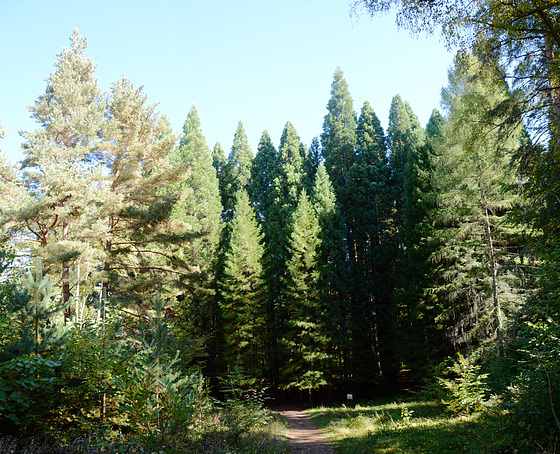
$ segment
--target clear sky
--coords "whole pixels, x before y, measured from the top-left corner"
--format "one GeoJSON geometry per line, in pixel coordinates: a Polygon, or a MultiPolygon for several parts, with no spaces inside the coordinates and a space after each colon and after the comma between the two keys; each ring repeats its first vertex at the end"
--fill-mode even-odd
{"type": "Polygon", "coordinates": [[[150,102],[159,104],[159,110],[167,115],[175,132],[180,133],[191,105],[195,104],[200,114],[203,130],[210,148],[219,139],[228,154],[238,121],[242,120],[254,153],[263,130],[268,130],[277,147],[284,124],[291,120],[305,145],[321,133],[333,75],[338,64],[343,69],[357,113],[366,99],[370,102],[385,128],[392,97],[397,93],[409,102],[424,126],[432,110],[439,107],[441,89],[445,84],[453,56],[436,37],[410,37],[406,31],[398,31],[392,16],[350,16],[351,0],[271,0],[157,1],[99,0],[86,2],[54,0],[0,0],[0,119],[8,133],[0,148],[13,163],[21,159],[19,131],[31,131],[37,128],[27,109],[46,88],[45,78],[53,72],[57,54],[69,44],[73,28],[89,38],[86,54],[98,64],[96,75],[102,90],[108,91],[112,82],[124,74],[136,85],[143,85],[150,102]]]}

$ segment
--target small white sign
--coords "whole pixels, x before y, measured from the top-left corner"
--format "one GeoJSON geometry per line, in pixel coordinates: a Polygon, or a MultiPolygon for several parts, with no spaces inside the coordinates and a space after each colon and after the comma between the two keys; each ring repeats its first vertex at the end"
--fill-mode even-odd
{"type": "Polygon", "coordinates": [[[347,394],[347,400],[353,400],[353,394],[347,394]]]}

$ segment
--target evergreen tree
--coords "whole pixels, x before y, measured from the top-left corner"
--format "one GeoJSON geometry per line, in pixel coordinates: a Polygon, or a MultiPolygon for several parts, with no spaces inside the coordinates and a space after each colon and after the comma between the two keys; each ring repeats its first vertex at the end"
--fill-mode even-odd
{"type": "Polygon", "coordinates": [[[326,336],[325,315],[319,296],[318,285],[319,267],[320,225],[305,190],[303,188],[296,209],[292,214],[291,231],[288,247],[289,254],[287,264],[286,285],[284,295],[285,301],[284,312],[286,316],[285,328],[280,341],[284,360],[281,374],[282,386],[286,388],[306,389],[311,390],[326,385],[330,380],[327,368],[328,355],[327,351],[329,338],[326,336]]]}
{"type": "Polygon", "coordinates": [[[436,273],[437,281],[431,290],[442,308],[438,320],[447,326],[449,338],[456,347],[470,347],[486,340],[496,339],[501,343],[509,322],[523,300],[515,271],[519,264],[518,255],[522,245],[520,233],[511,224],[506,216],[519,202],[517,177],[509,170],[509,161],[512,151],[518,148],[523,132],[520,126],[512,131],[506,140],[487,119],[484,113],[503,103],[510,95],[495,62],[479,60],[476,56],[463,52],[457,55],[454,66],[449,75],[449,85],[443,90],[443,99],[450,115],[444,130],[444,149],[437,163],[437,177],[434,182],[437,193],[437,222],[433,238],[439,243],[431,258],[437,265],[436,273]]]}
{"type": "Polygon", "coordinates": [[[172,211],[178,196],[175,187],[180,174],[168,164],[169,155],[175,144],[175,138],[166,119],[157,113],[155,105],[148,104],[142,87],[136,89],[131,81],[123,77],[112,84],[107,110],[105,131],[103,137],[103,160],[107,173],[103,187],[99,194],[100,200],[99,219],[94,230],[101,241],[104,250],[103,285],[105,299],[110,292],[121,300],[142,305],[156,292],[178,282],[188,271],[188,265],[176,258],[175,251],[190,240],[190,235],[177,229],[169,222],[172,211]]]}
{"type": "Polygon", "coordinates": [[[434,185],[437,178],[436,165],[439,155],[443,151],[441,143],[445,120],[438,111],[434,109],[426,127],[426,142],[423,148],[406,163],[411,175],[405,184],[409,197],[416,202],[409,205],[405,219],[407,225],[408,241],[406,252],[402,257],[400,272],[403,276],[396,297],[397,343],[399,359],[412,373],[414,378],[421,377],[431,362],[450,354],[441,324],[435,322],[439,315],[439,307],[434,303],[432,295],[427,291],[432,285],[434,266],[430,256],[435,253],[437,247],[433,241],[429,240],[433,233],[433,224],[438,222],[437,197],[437,190],[434,185]]]}
{"type": "Polygon", "coordinates": [[[410,183],[412,167],[408,162],[411,160],[415,161],[419,152],[425,141],[424,131],[408,102],[402,100],[401,96],[395,95],[392,101],[389,114],[389,123],[387,133],[387,144],[390,151],[389,161],[390,161],[392,184],[395,195],[395,202],[396,206],[395,221],[401,246],[407,242],[405,220],[405,211],[411,209],[414,202],[405,188],[408,184],[408,191],[413,187],[410,183]]]}
{"type": "Polygon", "coordinates": [[[176,189],[184,195],[175,205],[171,214],[172,229],[179,234],[187,234],[191,237],[188,245],[172,250],[176,261],[187,265],[187,279],[182,279],[179,309],[183,331],[183,336],[205,338],[208,356],[206,372],[211,376],[215,376],[217,368],[218,341],[217,337],[219,314],[215,281],[218,263],[218,254],[222,232],[222,207],[218,180],[211,153],[203,134],[197,108],[192,105],[183,127],[183,133],[179,145],[171,155],[172,166],[183,172],[176,189]]]}
{"type": "Polygon", "coordinates": [[[331,97],[327,104],[328,112],[324,119],[321,141],[326,168],[336,192],[337,198],[341,204],[343,215],[346,215],[349,195],[347,191],[347,186],[350,169],[355,161],[356,123],[356,115],[353,107],[353,103],[341,68],[337,66],[331,87],[331,97]]]}
{"type": "Polygon", "coordinates": [[[220,193],[221,203],[223,208],[225,201],[226,196],[225,177],[225,170],[227,163],[227,159],[223,147],[219,141],[217,141],[212,151],[212,163],[216,171],[220,193]]]}
{"type": "Polygon", "coordinates": [[[231,218],[234,203],[237,191],[247,188],[250,182],[253,157],[253,153],[248,142],[243,123],[239,121],[234,137],[232,148],[228,157],[228,161],[224,169],[224,188],[225,186],[223,207],[227,219],[231,218]]]}
{"type": "Polygon", "coordinates": [[[62,298],[66,304],[71,298],[70,267],[82,250],[90,248],[81,231],[90,218],[89,206],[95,205],[93,188],[99,179],[99,175],[94,165],[98,157],[99,138],[104,114],[104,102],[94,74],[96,67],[92,60],[84,56],[88,41],[75,30],[71,37],[71,47],[65,49],[58,55],[55,72],[48,77],[46,90],[29,109],[33,118],[40,124],[41,128],[33,132],[24,133],[23,185],[29,189],[24,198],[7,204],[4,219],[11,222],[14,229],[24,231],[35,239],[30,245],[32,253],[43,257],[44,269],[52,274],[54,268],[60,269],[62,298]]]}
{"type": "Polygon", "coordinates": [[[257,222],[246,191],[242,189],[237,194],[233,217],[229,225],[229,241],[225,252],[224,269],[220,284],[220,289],[223,299],[221,303],[225,342],[223,360],[227,369],[231,371],[236,366],[242,366],[247,373],[256,378],[263,379],[266,370],[265,329],[266,313],[264,276],[262,263],[264,251],[262,232],[257,222]]]}
{"type": "Polygon", "coordinates": [[[331,341],[330,345],[331,369],[332,374],[347,380],[351,375],[350,360],[351,349],[350,344],[351,337],[350,324],[349,270],[345,252],[345,239],[346,229],[334,191],[325,167],[321,162],[317,169],[312,196],[312,201],[319,224],[319,237],[318,256],[319,274],[317,283],[320,303],[325,317],[329,322],[326,326],[327,334],[331,341]]]}
{"type": "Polygon", "coordinates": [[[277,338],[282,335],[284,329],[283,324],[286,318],[283,308],[285,285],[283,278],[286,273],[287,260],[289,256],[288,243],[291,230],[288,222],[296,208],[302,187],[304,150],[293,124],[289,122],[285,125],[281,139],[277,157],[272,174],[273,178],[268,200],[269,208],[264,228],[265,236],[265,274],[269,297],[268,305],[269,349],[274,360],[271,373],[273,380],[277,385],[279,378],[279,367],[277,353],[277,338]]]}
{"type": "Polygon", "coordinates": [[[196,269],[198,273],[206,274],[205,281],[211,280],[214,266],[217,247],[222,228],[220,219],[222,209],[216,168],[213,165],[213,158],[201,128],[201,122],[196,107],[192,105],[183,127],[183,134],[178,147],[174,151],[171,156],[171,164],[178,168],[184,168],[185,172],[179,184],[181,192],[188,191],[186,197],[178,201],[174,207],[171,219],[181,225],[179,231],[189,231],[194,238],[186,249],[182,250],[182,254],[191,269],[196,269]]]}
{"type": "Polygon", "coordinates": [[[353,313],[354,348],[355,352],[354,360],[356,371],[363,381],[382,375],[389,384],[393,378],[394,370],[393,302],[394,262],[395,253],[393,216],[394,202],[390,181],[385,136],[379,120],[367,100],[363,105],[356,129],[357,142],[356,149],[356,161],[350,170],[348,188],[353,197],[349,199],[348,222],[352,225],[351,240],[355,248],[356,276],[354,280],[354,289],[361,304],[356,304],[353,313]]]}
{"type": "Polygon", "coordinates": [[[274,167],[277,159],[277,152],[273,144],[268,131],[265,130],[262,135],[258,147],[258,151],[255,157],[251,170],[251,183],[249,187],[250,197],[255,207],[259,221],[261,223],[265,221],[270,207],[269,202],[270,192],[272,188],[274,167]]]}

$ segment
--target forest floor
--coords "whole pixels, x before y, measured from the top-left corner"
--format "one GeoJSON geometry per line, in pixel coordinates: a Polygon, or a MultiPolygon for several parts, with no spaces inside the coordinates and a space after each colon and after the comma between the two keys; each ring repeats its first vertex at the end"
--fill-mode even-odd
{"type": "Polygon", "coordinates": [[[289,442],[292,454],[334,454],[335,452],[329,443],[325,439],[310,416],[303,412],[302,408],[295,406],[287,406],[276,409],[280,414],[284,416],[290,425],[289,442]]]}

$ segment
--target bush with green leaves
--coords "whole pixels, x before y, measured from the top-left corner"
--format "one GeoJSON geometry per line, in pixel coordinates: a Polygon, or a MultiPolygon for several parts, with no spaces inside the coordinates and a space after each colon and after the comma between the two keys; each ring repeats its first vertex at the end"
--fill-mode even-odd
{"type": "Polygon", "coordinates": [[[52,411],[52,402],[56,399],[57,389],[56,383],[57,379],[56,369],[62,364],[58,361],[43,358],[39,355],[27,354],[16,357],[0,365],[0,420],[10,421],[18,425],[31,428],[43,421],[45,415],[52,411]]]}
{"type": "Polygon", "coordinates": [[[481,364],[477,363],[477,359],[473,356],[467,357],[459,353],[451,364],[447,369],[447,377],[437,377],[439,384],[449,394],[442,401],[451,412],[459,414],[464,413],[468,414],[482,409],[488,393],[488,387],[485,382],[488,374],[481,373],[481,364]]]}
{"type": "Polygon", "coordinates": [[[264,407],[265,396],[264,395],[265,390],[257,388],[257,380],[247,374],[241,366],[235,366],[233,370],[222,379],[222,392],[226,398],[220,405],[220,418],[234,441],[238,441],[241,436],[249,431],[261,428],[267,425],[270,421],[272,417],[271,412],[264,407]]]}

